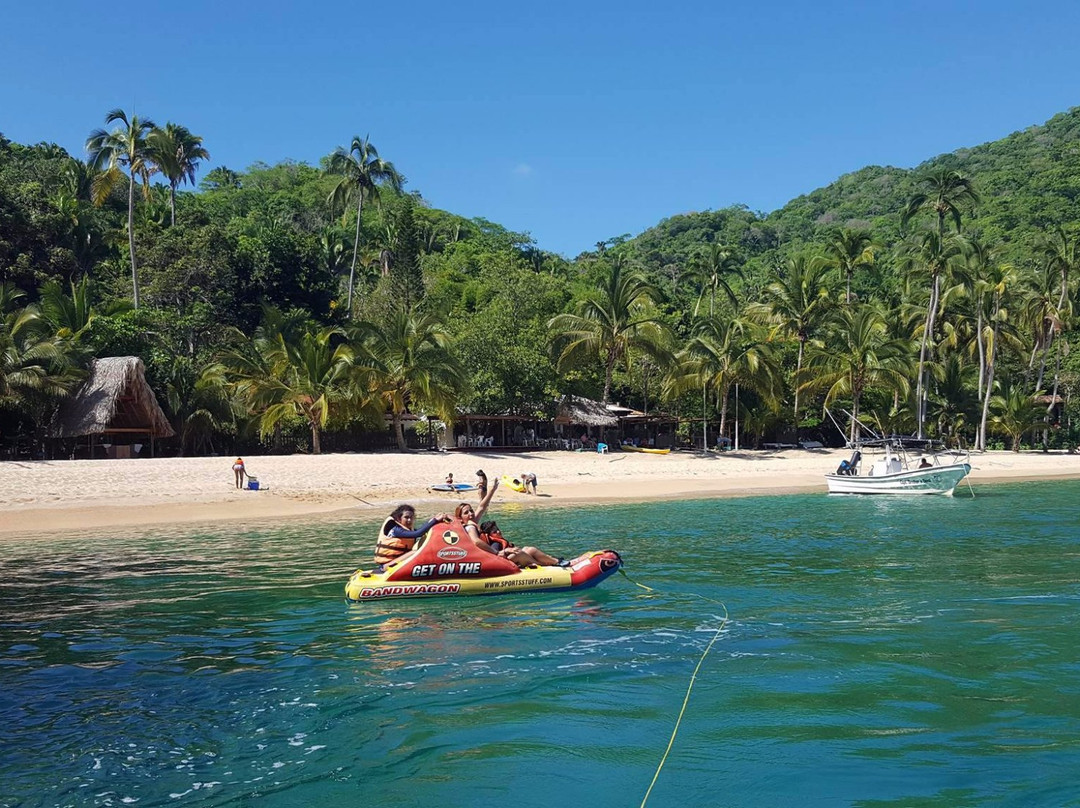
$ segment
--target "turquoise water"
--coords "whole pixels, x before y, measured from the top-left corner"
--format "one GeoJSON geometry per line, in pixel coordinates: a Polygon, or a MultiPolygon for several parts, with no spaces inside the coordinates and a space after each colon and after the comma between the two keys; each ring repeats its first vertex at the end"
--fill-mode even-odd
{"type": "Polygon", "coordinates": [[[891,500],[813,495],[496,513],[506,531],[561,554],[607,545],[622,551],[630,577],[657,590],[650,594],[619,575],[585,592],[346,605],[341,594],[346,577],[370,552],[374,522],[345,520],[126,533],[0,543],[0,806],[115,805],[639,806],[671,735],[695,666],[722,623],[725,603],[730,617],[700,669],[677,737],[647,804],[651,806],[1080,806],[1080,662],[1075,624],[1080,600],[1080,481],[981,487],[976,498],[891,500]]]}

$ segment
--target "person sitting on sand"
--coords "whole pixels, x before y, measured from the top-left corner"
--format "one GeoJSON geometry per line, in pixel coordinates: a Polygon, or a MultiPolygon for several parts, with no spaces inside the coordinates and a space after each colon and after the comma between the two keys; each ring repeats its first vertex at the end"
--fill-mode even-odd
{"type": "Polygon", "coordinates": [[[535,565],[548,566],[567,566],[567,562],[560,558],[554,557],[534,547],[516,548],[514,544],[504,537],[495,520],[489,520],[480,525],[480,539],[491,547],[502,557],[510,559],[520,567],[526,567],[535,565]]]}
{"type": "Polygon", "coordinates": [[[531,472],[521,473],[520,478],[524,488],[524,493],[533,495],[537,494],[537,475],[531,472]]]}
{"type": "Polygon", "coordinates": [[[446,484],[452,486],[454,485],[453,473],[448,473],[445,480],[446,484]]]}
{"type": "Polygon", "coordinates": [[[488,488],[488,479],[485,473],[482,469],[478,469],[476,473],[477,478],[477,488],[480,498],[482,499],[486,496],[488,488]]]}
{"type": "Polygon", "coordinates": [[[243,486],[243,481],[245,474],[245,467],[243,459],[239,457],[237,457],[232,467],[233,471],[234,471],[235,483],[237,489],[241,489],[243,486]]]}
{"type": "Polygon", "coordinates": [[[412,505],[402,504],[397,507],[384,522],[380,530],[374,557],[374,564],[382,565],[395,560],[415,548],[417,539],[424,535],[437,523],[450,521],[450,517],[444,513],[439,513],[418,529],[414,529],[415,509],[412,505]]]}

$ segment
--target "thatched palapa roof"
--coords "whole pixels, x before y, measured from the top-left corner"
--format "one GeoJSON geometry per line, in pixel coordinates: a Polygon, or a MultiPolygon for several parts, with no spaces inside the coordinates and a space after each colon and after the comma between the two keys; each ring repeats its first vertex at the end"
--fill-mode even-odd
{"type": "Polygon", "coordinates": [[[87,380],[76,394],[64,402],[53,425],[52,433],[54,437],[67,438],[91,435],[102,435],[128,433],[145,435],[157,438],[174,436],[174,431],[160,407],[152,390],[146,381],[144,364],[137,356],[98,358],[92,361],[87,380]]]}
{"type": "Polygon", "coordinates": [[[590,399],[576,396],[566,395],[560,400],[556,421],[587,426],[615,426],[619,423],[617,417],[609,411],[607,405],[590,399]]]}

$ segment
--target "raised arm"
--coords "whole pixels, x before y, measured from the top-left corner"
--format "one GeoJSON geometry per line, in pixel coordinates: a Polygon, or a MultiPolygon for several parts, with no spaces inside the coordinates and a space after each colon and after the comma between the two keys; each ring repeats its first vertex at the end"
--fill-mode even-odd
{"type": "Polygon", "coordinates": [[[498,476],[491,481],[491,484],[487,492],[476,508],[474,519],[479,523],[486,511],[499,485],[500,481],[498,476]]]}

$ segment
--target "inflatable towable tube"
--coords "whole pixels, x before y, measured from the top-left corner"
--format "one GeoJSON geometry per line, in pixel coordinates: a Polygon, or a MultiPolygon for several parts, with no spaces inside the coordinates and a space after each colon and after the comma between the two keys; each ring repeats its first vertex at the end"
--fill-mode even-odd
{"type": "Polygon", "coordinates": [[[395,598],[501,594],[509,592],[570,590],[594,586],[616,572],[623,565],[620,555],[613,550],[592,551],[573,559],[567,567],[536,566],[520,568],[510,560],[482,551],[473,544],[460,520],[434,526],[422,545],[394,562],[373,570],[357,570],[347,582],[345,593],[348,600],[357,602],[395,598]]]}

